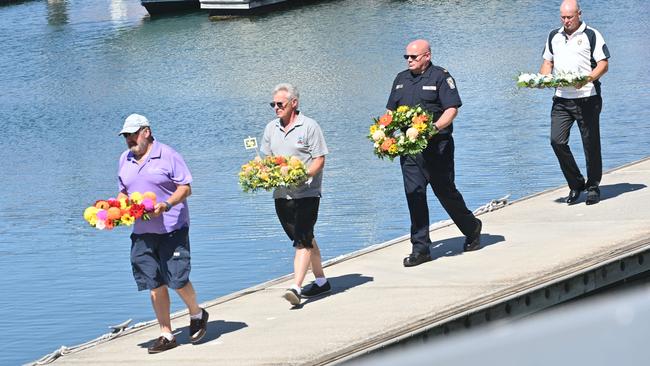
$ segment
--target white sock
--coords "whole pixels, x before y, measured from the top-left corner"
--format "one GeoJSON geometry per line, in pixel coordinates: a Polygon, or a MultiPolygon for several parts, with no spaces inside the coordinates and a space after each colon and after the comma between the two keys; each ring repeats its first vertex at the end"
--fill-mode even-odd
{"type": "Polygon", "coordinates": [[[294,284],[294,285],[291,286],[291,289],[297,290],[296,291],[300,296],[301,292],[301,288],[294,284]]]}
{"type": "Polygon", "coordinates": [[[161,336],[165,337],[168,341],[172,341],[174,338],[173,334],[171,333],[165,332],[161,332],[161,336]]]}
{"type": "Polygon", "coordinates": [[[327,278],[325,277],[317,277],[315,280],[316,285],[320,287],[322,287],[326,282],[327,284],[327,278]]]}
{"type": "Polygon", "coordinates": [[[191,319],[201,319],[202,317],[203,312],[202,309],[199,313],[191,315],[190,316],[191,319]]]}

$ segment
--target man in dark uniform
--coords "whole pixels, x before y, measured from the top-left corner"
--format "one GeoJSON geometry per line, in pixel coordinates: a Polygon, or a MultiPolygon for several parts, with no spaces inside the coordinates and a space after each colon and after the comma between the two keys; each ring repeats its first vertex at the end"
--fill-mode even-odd
{"type": "Polygon", "coordinates": [[[386,106],[388,110],[395,110],[400,106],[421,106],[433,115],[434,128],[439,132],[432,137],[424,151],[416,155],[401,156],[400,161],[411,221],[411,231],[412,253],[402,261],[405,267],[412,267],[431,260],[429,249],[431,242],[429,235],[429,214],[426,193],[427,185],[431,185],[434,193],[457,226],[466,237],[464,251],[479,250],[482,224],[467,207],[461,194],[457,189],[454,182],[454,143],[452,135],[452,122],[462,104],[454,80],[446,69],[431,64],[431,50],[427,40],[416,40],[408,44],[404,57],[408,64],[408,70],[399,73],[396,77],[386,106]]]}

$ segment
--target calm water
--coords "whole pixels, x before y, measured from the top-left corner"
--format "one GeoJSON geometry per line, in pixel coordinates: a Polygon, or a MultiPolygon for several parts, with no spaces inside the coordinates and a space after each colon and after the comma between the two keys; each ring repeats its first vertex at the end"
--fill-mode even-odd
{"type": "MultiPolygon", "coordinates": [[[[321,123],[331,151],[327,161],[317,235],[327,259],[408,233],[409,224],[398,164],[374,159],[365,136],[371,116],[382,113],[393,77],[404,68],[403,48],[411,38],[428,38],[434,46],[434,63],[446,66],[456,78],[464,105],[455,123],[457,183],[471,209],[509,193],[517,198],[564,183],[548,141],[551,91],[515,89],[514,78],[519,71],[537,71],[548,30],[559,25],[556,3],[544,1],[330,1],[263,16],[212,22],[202,13],[150,20],[138,1],[99,0],[91,2],[35,1],[0,7],[0,135],[4,193],[0,198],[0,266],[6,286],[0,299],[1,339],[0,365],[31,361],[63,345],[74,345],[107,332],[107,326],[131,318],[138,322],[153,319],[147,292],[137,292],[130,271],[128,229],[100,232],[86,226],[80,214],[95,199],[116,194],[117,158],[126,146],[117,134],[125,116],[135,111],[151,118],[155,137],[182,152],[195,178],[190,202],[192,221],[193,281],[202,302],[290,272],[293,250],[277,222],[270,194],[242,194],[237,184],[238,166],[253,156],[243,148],[242,138],[259,135],[272,116],[269,91],[279,82],[292,81],[302,90],[302,111],[321,123]]],[[[593,1],[583,3],[584,19],[603,33],[613,56],[609,73],[604,77],[603,156],[606,170],[649,155],[650,127],[648,121],[650,59],[648,1],[631,0],[623,2],[593,1]]],[[[447,219],[436,200],[431,200],[432,221],[447,219]]],[[[577,128],[572,143],[580,164],[584,166],[577,128]]],[[[181,309],[179,298],[173,297],[173,311],[181,309]]]]}

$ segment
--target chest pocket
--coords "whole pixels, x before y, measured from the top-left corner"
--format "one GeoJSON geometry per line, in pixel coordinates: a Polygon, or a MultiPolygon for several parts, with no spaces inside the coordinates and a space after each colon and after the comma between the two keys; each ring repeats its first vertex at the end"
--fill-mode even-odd
{"type": "Polygon", "coordinates": [[[438,92],[437,87],[433,86],[423,86],[421,90],[419,92],[420,99],[421,99],[427,102],[433,102],[437,100],[438,98],[438,92]]]}

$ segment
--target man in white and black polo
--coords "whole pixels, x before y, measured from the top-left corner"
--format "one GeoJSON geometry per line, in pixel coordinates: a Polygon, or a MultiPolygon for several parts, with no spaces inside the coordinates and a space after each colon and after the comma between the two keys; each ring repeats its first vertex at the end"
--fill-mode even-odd
{"type": "Polygon", "coordinates": [[[610,54],[602,36],[597,30],[586,25],[581,18],[582,13],[578,2],[574,0],[564,0],[560,8],[560,14],[563,27],[551,31],[546,42],[540,73],[549,75],[553,72],[575,72],[589,75],[587,81],[571,87],[558,87],[555,92],[551,114],[551,144],[560,164],[561,169],[570,188],[566,203],[570,205],[577,202],[582,191],[587,190],[586,205],[594,204],[600,202],[600,193],[599,186],[602,174],[602,164],[599,125],[599,118],[602,107],[601,89],[599,78],[607,72],[610,54]],[[586,182],[578,167],[568,145],[570,130],[576,120],[581,133],[587,168],[587,179],[586,182]]]}

